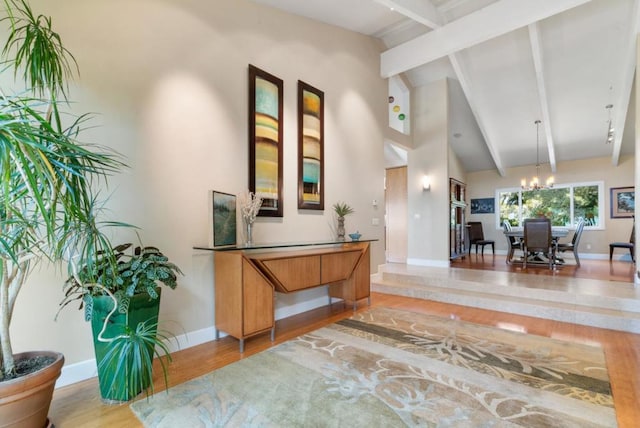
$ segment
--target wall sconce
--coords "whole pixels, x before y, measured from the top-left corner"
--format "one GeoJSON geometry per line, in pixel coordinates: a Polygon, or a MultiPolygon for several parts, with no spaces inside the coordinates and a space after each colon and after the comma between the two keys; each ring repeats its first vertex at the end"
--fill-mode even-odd
{"type": "Polygon", "coordinates": [[[423,191],[430,191],[431,184],[430,177],[426,175],[425,174],[422,178],[422,183],[423,191]]]}

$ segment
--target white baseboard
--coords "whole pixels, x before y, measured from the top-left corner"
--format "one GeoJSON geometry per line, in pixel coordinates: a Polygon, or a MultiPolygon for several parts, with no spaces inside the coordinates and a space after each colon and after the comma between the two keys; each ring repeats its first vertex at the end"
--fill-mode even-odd
{"type": "Polygon", "coordinates": [[[448,259],[445,261],[441,260],[421,259],[411,258],[407,258],[407,265],[423,266],[434,267],[449,267],[450,263],[448,259]]]}
{"type": "MultiPolygon", "coordinates": [[[[56,382],[56,389],[89,379],[97,376],[97,369],[95,358],[63,366],[61,375],[56,382]]],[[[215,328],[214,326],[178,335],[167,343],[170,352],[187,349],[191,347],[215,340],[215,328]]],[[[278,308],[276,308],[275,315],[276,320],[314,309],[328,304],[328,300],[326,286],[317,291],[324,295],[303,301],[278,308]]],[[[220,337],[226,336],[226,333],[221,332],[220,337]]]]}
{"type": "Polygon", "coordinates": [[[55,389],[59,388],[95,377],[97,376],[97,368],[95,359],[91,359],[85,361],[63,366],[60,377],[56,380],[55,389]]]}
{"type": "MultiPolygon", "coordinates": [[[[313,290],[322,290],[322,295],[285,306],[278,307],[276,304],[275,319],[277,320],[321,307],[328,305],[329,301],[328,292],[327,287],[323,287],[313,290]]],[[[276,299],[280,297],[278,293],[276,299]]]]}
{"type": "MultiPolygon", "coordinates": [[[[55,389],[92,378],[97,376],[97,367],[95,358],[63,366],[61,375],[56,384],[55,389]]],[[[215,339],[215,331],[214,327],[209,327],[203,329],[175,336],[175,338],[166,343],[171,353],[172,352],[188,348],[211,341],[215,339]]]]}

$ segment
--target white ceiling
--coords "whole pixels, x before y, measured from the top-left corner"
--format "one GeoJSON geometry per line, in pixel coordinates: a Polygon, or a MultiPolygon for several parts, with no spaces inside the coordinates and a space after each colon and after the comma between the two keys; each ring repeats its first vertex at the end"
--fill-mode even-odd
{"type": "Polygon", "coordinates": [[[506,168],[536,163],[536,120],[540,119],[540,163],[549,163],[555,172],[558,161],[609,156],[615,166],[621,154],[634,154],[635,140],[634,121],[635,109],[633,81],[636,61],[636,39],[640,24],[640,0],[253,0],[259,3],[381,39],[386,49],[381,55],[381,76],[386,77],[402,73],[414,88],[447,77],[451,79],[451,101],[454,113],[451,119],[450,142],[467,171],[495,169],[503,176],[506,168]],[[610,115],[615,131],[614,143],[606,143],[610,115]]]}

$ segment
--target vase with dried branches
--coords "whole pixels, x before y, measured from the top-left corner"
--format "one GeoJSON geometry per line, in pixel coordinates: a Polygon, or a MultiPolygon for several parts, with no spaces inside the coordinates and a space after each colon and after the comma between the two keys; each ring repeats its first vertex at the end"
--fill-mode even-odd
{"type": "Polygon", "coordinates": [[[238,199],[243,222],[245,226],[245,246],[253,246],[252,231],[253,224],[262,204],[262,198],[254,193],[249,191],[246,191],[238,195],[238,199]]]}

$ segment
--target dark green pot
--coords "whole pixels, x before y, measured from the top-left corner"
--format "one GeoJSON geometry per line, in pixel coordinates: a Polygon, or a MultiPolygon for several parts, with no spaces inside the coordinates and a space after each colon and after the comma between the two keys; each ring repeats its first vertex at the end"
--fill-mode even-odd
{"type": "MultiPolygon", "coordinates": [[[[124,371],[117,371],[114,364],[101,364],[109,350],[110,343],[97,341],[97,337],[102,329],[105,319],[113,307],[113,300],[108,296],[93,297],[93,315],[91,320],[100,389],[102,399],[107,402],[122,402],[131,400],[152,383],[152,379],[146,375],[143,381],[143,386],[130,391],[127,380],[128,373],[124,371]]],[[[123,333],[123,327],[126,323],[134,332],[140,322],[157,323],[159,311],[161,289],[157,288],[158,299],[152,299],[146,294],[137,295],[131,298],[128,315],[115,312],[111,317],[102,338],[113,338],[123,333]]],[[[153,358],[153,347],[148,347],[146,350],[151,358],[153,358]]]]}

